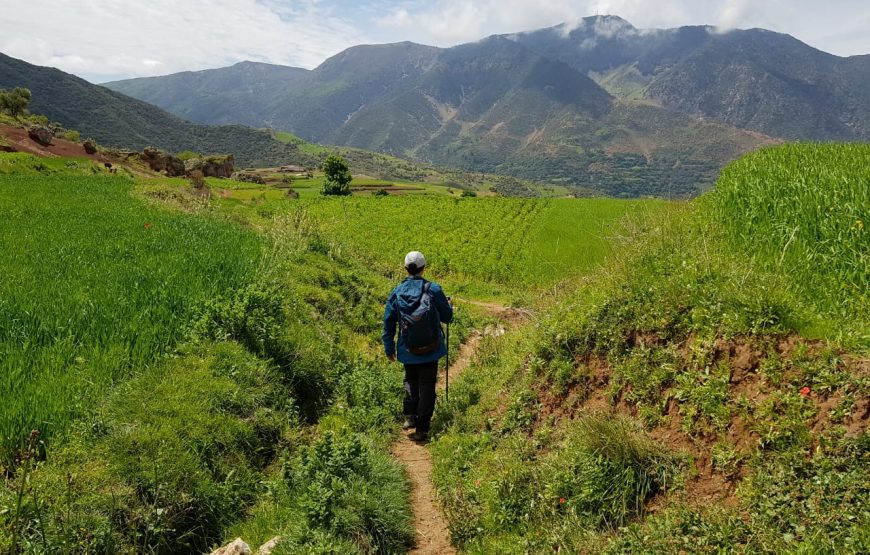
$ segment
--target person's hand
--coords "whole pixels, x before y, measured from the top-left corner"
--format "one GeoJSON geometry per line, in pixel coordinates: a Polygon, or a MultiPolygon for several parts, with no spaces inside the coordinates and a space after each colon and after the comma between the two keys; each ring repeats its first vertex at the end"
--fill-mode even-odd
{"type": "Polygon", "coordinates": [[[395,354],[391,355],[388,355],[387,357],[390,362],[396,362],[397,358],[395,354]]]}
{"type": "Polygon", "coordinates": [[[450,307],[452,308],[453,306],[453,302],[452,297],[448,296],[447,299],[447,301],[450,307]]]}

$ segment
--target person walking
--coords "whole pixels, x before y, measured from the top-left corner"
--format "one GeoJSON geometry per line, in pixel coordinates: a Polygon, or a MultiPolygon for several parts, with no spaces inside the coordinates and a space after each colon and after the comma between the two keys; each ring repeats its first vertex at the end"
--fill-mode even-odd
{"type": "Polygon", "coordinates": [[[404,265],[409,275],[391,293],[386,303],[383,321],[383,333],[382,337],[385,353],[389,360],[403,362],[405,368],[403,413],[406,418],[402,429],[416,428],[409,438],[417,442],[426,442],[428,436],[436,398],[435,389],[438,361],[447,354],[447,347],[441,326],[441,322],[449,324],[453,318],[452,303],[437,283],[425,280],[422,275],[427,265],[423,254],[413,250],[406,255],[404,265]],[[395,340],[398,326],[398,346],[395,340]]]}

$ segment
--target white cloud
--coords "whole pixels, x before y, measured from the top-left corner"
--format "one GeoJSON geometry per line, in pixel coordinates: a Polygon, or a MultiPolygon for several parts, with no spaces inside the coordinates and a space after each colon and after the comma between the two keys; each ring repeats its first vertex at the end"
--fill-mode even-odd
{"type": "Polygon", "coordinates": [[[113,76],[148,76],[185,70],[225,66],[245,59],[313,68],[327,57],[366,40],[364,34],[335,14],[330,6],[314,0],[275,2],[251,0],[150,0],[143,2],[108,0],[37,0],[22,2],[5,0],[0,21],[0,52],[40,65],[52,66],[96,80],[113,76]]]}
{"type": "Polygon", "coordinates": [[[386,13],[377,20],[378,26],[392,34],[390,40],[408,39],[444,46],[478,39],[490,34],[526,31],[566,22],[570,27],[589,15],[618,15],[640,29],[672,28],[687,25],[711,25],[723,30],[737,28],[760,27],[791,34],[817,47],[842,55],[870,53],[870,32],[860,36],[857,28],[849,23],[870,18],[870,3],[866,0],[829,0],[825,3],[814,0],[656,0],[532,0],[406,0],[390,7],[382,6],[386,13]],[[854,35],[842,36],[846,29],[855,29],[854,35]]]}
{"type": "MultiPolygon", "coordinates": [[[[708,24],[724,29],[739,27],[762,27],[791,34],[818,48],[842,55],[870,53],[870,2],[864,0],[702,0],[454,0],[146,0],[0,0],[0,52],[38,64],[54,66],[96,81],[133,76],[145,76],[225,66],[245,59],[313,68],[329,56],[358,43],[410,41],[443,46],[473,41],[495,33],[510,33],[567,23],[566,30],[590,15],[619,15],[641,30],[708,24]]],[[[601,28],[599,34],[622,32],[619,28],[601,28]]]]}

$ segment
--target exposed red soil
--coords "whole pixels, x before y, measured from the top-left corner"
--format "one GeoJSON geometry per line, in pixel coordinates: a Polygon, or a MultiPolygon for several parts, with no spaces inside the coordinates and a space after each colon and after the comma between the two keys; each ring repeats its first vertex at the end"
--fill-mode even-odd
{"type": "Polygon", "coordinates": [[[87,158],[101,163],[113,161],[99,153],[89,155],[81,144],[54,137],[50,145],[44,146],[30,138],[26,129],[9,126],[0,126],[0,134],[4,135],[12,144],[14,151],[23,152],[45,157],[68,157],[87,158]]]}
{"type": "MultiPolygon", "coordinates": [[[[683,500],[697,506],[712,503],[731,507],[737,503],[734,492],[737,483],[745,474],[745,470],[739,462],[734,473],[729,475],[713,467],[712,450],[719,438],[714,434],[689,435],[684,430],[684,421],[677,402],[664,391],[664,398],[668,399],[661,423],[649,430],[651,437],[672,450],[689,454],[694,462],[694,471],[686,484],[683,500]]],[[[623,388],[614,399],[608,398],[612,371],[607,359],[589,356],[577,360],[578,368],[583,368],[582,377],[561,391],[546,383],[538,384],[540,411],[536,425],[574,419],[584,414],[594,413],[617,414],[638,417],[636,406],[625,401],[630,385],[623,388]]],[[[784,360],[790,360],[799,346],[812,356],[826,348],[822,342],[806,341],[797,336],[788,336],[770,344],[755,342],[749,339],[716,340],[711,364],[727,363],[730,368],[730,398],[744,397],[754,406],[761,404],[776,390],[757,370],[771,348],[784,360]]],[[[758,445],[760,437],[740,414],[734,414],[722,436],[741,455],[749,455],[758,445]]],[[[817,406],[817,415],[808,423],[815,438],[831,427],[830,411],[839,405],[843,397],[842,391],[826,397],[812,392],[808,396],[817,406]]],[[[852,413],[843,422],[847,435],[854,436],[867,429],[870,422],[870,398],[856,398],[852,413]]],[[[841,363],[854,375],[870,375],[870,362],[866,359],[844,356],[841,363]]],[[[637,333],[628,338],[632,344],[649,346],[664,344],[655,335],[637,333]]],[[[689,359],[694,337],[678,348],[685,358],[689,359]]],[[[649,509],[654,511],[666,504],[662,495],[650,501],[649,509]]]]}

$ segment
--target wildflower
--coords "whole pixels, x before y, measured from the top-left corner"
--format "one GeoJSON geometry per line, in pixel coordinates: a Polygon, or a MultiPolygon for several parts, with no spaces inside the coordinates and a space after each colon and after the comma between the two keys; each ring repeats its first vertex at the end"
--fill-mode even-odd
{"type": "Polygon", "coordinates": [[[559,503],[562,504],[566,503],[566,499],[564,497],[560,497],[559,499],[559,503]]]}
{"type": "Polygon", "coordinates": [[[806,386],[799,391],[799,393],[803,396],[808,398],[811,391],[810,387],[806,386]]]}
{"type": "Polygon", "coordinates": [[[475,486],[479,487],[481,485],[481,481],[482,480],[478,479],[476,480],[475,481],[475,486]]]}
{"type": "Polygon", "coordinates": [[[152,227],[152,224],[148,223],[145,223],[144,226],[145,229],[148,229],[152,227]]]}

